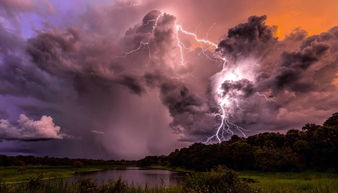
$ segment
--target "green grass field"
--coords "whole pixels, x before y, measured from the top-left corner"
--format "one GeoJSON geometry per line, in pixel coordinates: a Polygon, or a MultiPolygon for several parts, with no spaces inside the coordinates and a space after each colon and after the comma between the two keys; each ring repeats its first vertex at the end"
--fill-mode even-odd
{"type": "Polygon", "coordinates": [[[311,192],[318,193],[338,193],[338,174],[334,173],[305,172],[297,173],[293,173],[289,172],[285,173],[281,173],[245,171],[246,172],[239,172],[240,177],[253,179],[257,181],[257,183],[252,183],[251,186],[262,189],[262,192],[271,193],[307,193],[311,192]]]}
{"type": "Polygon", "coordinates": [[[77,168],[66,166],[53,167],[51,166],[29,166],[25,167],[0,167],[0,182],[8,184],[19,183],[26,182],[32,178],[41,175],[43,179],[50,179],[65,178],[73,176],[78,173],[92,172],[99,171],[106,169],[106,168],[100,166],[94,167],[89,167],[77,168]]]}

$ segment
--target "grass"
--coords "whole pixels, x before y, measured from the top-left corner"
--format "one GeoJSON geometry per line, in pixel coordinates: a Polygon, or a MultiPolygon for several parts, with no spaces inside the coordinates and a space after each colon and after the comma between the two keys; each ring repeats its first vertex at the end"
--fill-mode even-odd
{"type": "Polygon", "coordinates": [[[73,176],[76,174],[81,173],[94,172],[103,170],[108,169],[116,169],[116,167],[112,166],[108,168],[106,166],[84,167],[78,168],[67,166],[30,166],[20,167],[15,166],[11,167],[0,167],[0,181],[7,184],[21,183],[26,182],[33,178],[37,176],[42,176],[42,180],[52,179],[65,178],[73,176]]]}
{"type": "Polygon", "coordinates": [[[258,183],[252,183],[251,186],[258,188],[264,193],[338,193],[338,173],[330,173],[308,172],[303,172],[297,173],[287,172],[283,173],[273,172],[260,172],[248,171],[240,172],[240,177],[254,179],[258,183]]]}

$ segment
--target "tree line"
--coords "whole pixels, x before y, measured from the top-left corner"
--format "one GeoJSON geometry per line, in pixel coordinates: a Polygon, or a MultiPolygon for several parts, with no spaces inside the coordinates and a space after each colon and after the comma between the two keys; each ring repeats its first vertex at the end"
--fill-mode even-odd
{"type": "Polygon", "coordinates": [[[293,171],[312,170],[329,171],[338,172],[338,113],[334,113],[329,119],[325,121],[323,125],[307,124],[300,130],[289,130],[286,134],[266,132],[258,134],[245,138],[234,136],[228,141],[223,142],[219,144],[208,144],[196,143],[186,148],[178,149],[166,156],[148,156],[138,161],[125,161],[82,159],[24,156],[12,156],[0,155],[0,166],[44,165],[55,166],[73,166],[78,167],[100,165],[134,165],[143,166],[158,165],[172,167],[177,167],[199,171],[209,171],[220,167],[238,170],[282,171],[293,171]]]}
{"type": "Polygon", "coordinates": [[[323,125],[307,124],[300,130],[289,130],[286,134],[266,132],[258,134],[245,138],[234,136],[228,141],[218,144],[212,144],[208,145],[200,143],[194,144],[186,148],[178,149],[166,156],[148,156],[138,162],[140,166],[157,165],[163,165],[173,167],[178,167],[200,171],[208,171],[216,168],[220,166],[237,170],[283,171],[291,171],[314,170],[338,172],[338,113],[334,113],[329,119],[325,121],[323,125]]]}
{"type": "Polygon", "coordinates": [[[51,157],[45,156],[46,157],[24,156],[12,156],[0,155],[0,166],[18,166],[33,165],[54,166],[70,166],[75,167],[92,166],[96,166],[101,165],[99,166],[124,165],[129,165],[134,164],[134,161],[127,161],[123,160],[119,161],[109,160],[102,160],[86,159],[82,159],[60,158],[51,157]]]}

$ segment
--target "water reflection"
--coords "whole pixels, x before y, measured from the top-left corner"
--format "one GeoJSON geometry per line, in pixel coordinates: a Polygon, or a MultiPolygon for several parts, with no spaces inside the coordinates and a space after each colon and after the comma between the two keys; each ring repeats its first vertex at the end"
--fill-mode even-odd
{"type": "Polygon", "coordinates": [[[73,182],[79,179],[89,179],[93,180],[96,184],[103,184],[111,180],[117,180],[120,178],[127,183],[132,186],[141,187],[146,187],[144,186],[153,187],[164,186],[166,187],[176,185],[180,183],[183,179],[185,175],[184,173],[174,172],[165,170],[149,169],[144,169],[136,167],[130,167],[124,170],[109,170],[90,173],[78,175],[67,179],[67,181],[73,182]]]}

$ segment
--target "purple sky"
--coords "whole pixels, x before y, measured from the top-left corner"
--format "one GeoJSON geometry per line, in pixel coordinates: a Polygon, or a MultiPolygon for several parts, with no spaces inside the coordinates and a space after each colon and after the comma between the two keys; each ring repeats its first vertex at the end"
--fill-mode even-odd
{"type": "Polygon", "coordinates": [[[337,95],[338,28],[333,26],[317,35],[309,34],[298,27],[287,33],[282,33],[270,22],[277,21],[275,13],[277,5],[283,7],[279,1],[267,1],[268,6],[264,10],[265,4],[251,5],[244,1],[226,0],[200,1],[188,0],[140,0],[136,1],[86,0],[61,1],[55,0],[0,0],[0,154],[14,155],[19,154],[99,158],[110,159],[138,159],[148,155],[165,154],[195,142],[206,142],[209,136],[212,143],[227,139],[232,135],[247,136],[265,131],[284,132],[289,129],[298,128],[308,122],[321,123],[338,109],[337,95]],[[221,133],[212,137],[219,128],[221,133]]]}

